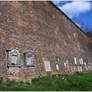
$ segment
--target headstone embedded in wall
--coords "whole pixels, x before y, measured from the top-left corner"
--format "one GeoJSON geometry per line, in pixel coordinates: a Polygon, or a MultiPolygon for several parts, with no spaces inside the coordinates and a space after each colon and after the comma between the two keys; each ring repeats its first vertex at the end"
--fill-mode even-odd
{"type": "Polygon", "coordinates": [[[78,58],[74,57],[74,63],[77,64],[77,59],[78,58]]]}
{"type": "Polygon", "coordinates": [[[66,67],[66,63],[64,63],[65,68],[66,67]]]}
{"type": "Polygon", "coordinates": [[[20,64],[20,54],[18,50],[17,49],[13,49],[11,50],[7,50],[7,56],[8,62],[8,66],[19,66],[20,64]]]}
{"type": "Polygon", "coordinates": [[[83,59],[81,58],[80,57],[79,61],[82,66],[83,64],[83,59]]]}
{"type": "Polygon", "coordinates": [[[59,71],[59,66],[60,65],[56,64],[56,70],[59,71]]]}
{"type": "Polygon", "coordinates": [[[31,67],[35,67],[34,61],[35,57],[33,52],[26,52],[25,54],[24,52],[25,61],[25,65],[31,67]]]}
{"type": "Polygon", "coordinates": [[[51,72],[51,70],[50,61],[44,61],[45,71],[47,72],[51,72]]]}

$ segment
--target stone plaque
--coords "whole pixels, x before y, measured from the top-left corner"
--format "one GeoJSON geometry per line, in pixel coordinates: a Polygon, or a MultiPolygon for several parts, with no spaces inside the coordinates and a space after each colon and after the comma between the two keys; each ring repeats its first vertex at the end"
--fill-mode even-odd
{"type": "Polygon", "coordinates": [[[34,54],[30,52],[26,52],[28,53],[25,53],[25,58],[27,67],[28,66],[34,66],[34,54]]]}
{"type": "Polygon", "coordinates": [[[64,63],[65,68],[66,67],[66,63],[64,63]]]}
{"type": "Polygon", "coordinates": [[[18,50],[16,49],[11,49],[13,50],[9,50],[8,53],[8,65],[18,65],[19,64],[20,54],[18,50]]]}
{"type": "Polygon", "coordinates": [[[81,57],[79,60],[80,64],[83,64],[83,59],[81,57]]]}
{"type": "Polygon", "coordinates": [[[17,64],[17,60],[18,60],[17,56],[12,56],[11,59],[11,63],[16,65],[17,64]]]}
{"type": "Polygon", "coordinates": [[[51,72],[51,68],[50,63],[49,61],[44,61],[45,68],[46,72],[51,72]]]}
{"type": "Polygon", "coordinates": [[[77,64],[77,60],[75,56],[74,59],[74,63],[77,64]]]}

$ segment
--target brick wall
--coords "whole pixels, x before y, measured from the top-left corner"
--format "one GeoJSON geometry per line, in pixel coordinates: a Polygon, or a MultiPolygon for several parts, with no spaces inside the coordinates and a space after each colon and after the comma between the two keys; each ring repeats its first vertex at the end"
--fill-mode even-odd
{"type": "MultiPolygon", "coordinates": [[[[84,70],[91,70],[92,69],[91,65],[92,59],[92,49],[88,47],[88,39],[84,34],[84,33],[80,31],[81,30],[74,25],[74,24],[49,2],[11,2],[7,1],[9,2],[0,2],[0,61],[1,67],[5,59],[5,62],[7,65],[7,56],[6,50],[14,48],[16,48],[19,50],[20,54],[20,58],[21,64],[19,68],[17,69],[10,69],[6,67],[8,66],[6,65],[5,69],[7,70],[7,74],[8,78],[12,79],[21,80],[28,80],[28,81],[35,77],[48,75],[47,74],[44,66],[44,61],[50,61],[51,69],[52,70],[51,72],[52,74],[66,72],[71,72],[80,71],[75,67],[82,66],[79,64],[75,65],[74,61],[74,57],[76,57],[78,64],[81,57],[86,64],[85,67],[87,67],[86,69],[83,68],[82,67],[82,72],[84,70]],[[35,55],[35,68],[30,68],[25,66],[24,63],[24,53],[27,51],[33,51],[35,55]],[[56,58],[57,55],[60,58],[58,62],[59,66],[59,71],[57,72],[55,64],[57,63],[56,58]],[[91,67],[88,68],[88,66],[89,66],[91,67]],[[65,62],[66,66],[64,64],[65,62]]],[[[2,70],[4,69],[0,67],[1,68],[0,70],[2,70]]]]}

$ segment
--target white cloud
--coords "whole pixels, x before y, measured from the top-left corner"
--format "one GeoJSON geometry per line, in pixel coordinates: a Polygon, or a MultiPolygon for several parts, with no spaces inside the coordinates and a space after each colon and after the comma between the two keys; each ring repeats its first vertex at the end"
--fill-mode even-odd
{"type": "Polygon", "coordinates": [[[58,5],[61,1],[53,1],[54,4],[58,5]]]}
{"type": "Polygon", "coordinates": [[[82,13],[84,13],[90,10],[91,9],[91,5],[90,2],[73,2],[71,3],[67,3],[62,6],[59,6],[60,9],[64,12],[71,18],[77,17],[78,16],[82,13]]]}

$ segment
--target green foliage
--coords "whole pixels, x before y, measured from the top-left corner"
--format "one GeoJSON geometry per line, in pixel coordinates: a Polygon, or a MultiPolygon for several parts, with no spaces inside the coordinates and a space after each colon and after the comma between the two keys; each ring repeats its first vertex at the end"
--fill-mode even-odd
{"type": "Polygon", "coordinates": [[[34,78],[32,81],[32,83],[31,83],[25,82],[27,83],[22,82],[18,82],[14,80],[10,81],[10,80],[5,81],[7,82],[0,80],[0,91],[92,91],[92,73],[78,73],[78,72],[72,75],[70,74],[64,74],[54,75],[51,77],[47,76],[38,78],[34,78]]]}

